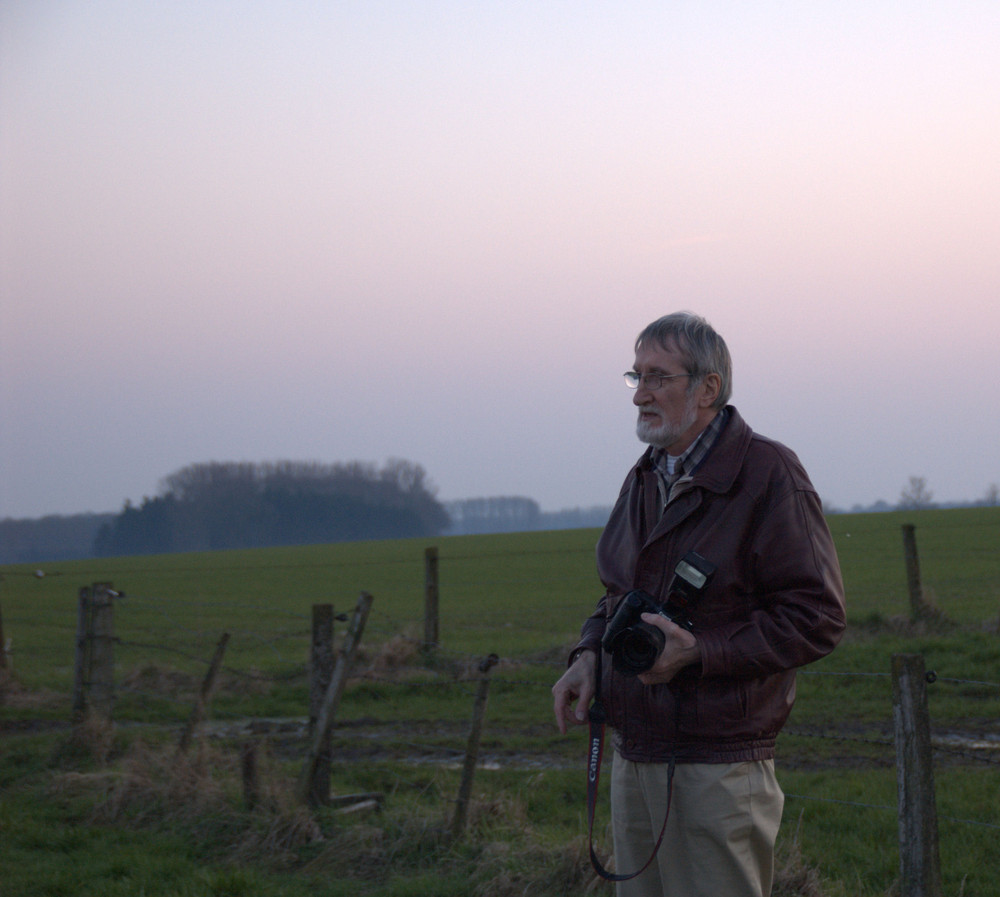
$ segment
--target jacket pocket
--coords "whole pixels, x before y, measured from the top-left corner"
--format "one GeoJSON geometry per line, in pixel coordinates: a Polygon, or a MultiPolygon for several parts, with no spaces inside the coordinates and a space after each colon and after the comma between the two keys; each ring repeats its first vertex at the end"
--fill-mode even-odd
{"type": "Polygon", "coordinates": [[[695,710],[692,731],[703,735],[707,733],[731,733],[734,729],[738,729],[747,716],[749,699],[744,681],[715,677],[698,680],[695,696],[695,710]]]}

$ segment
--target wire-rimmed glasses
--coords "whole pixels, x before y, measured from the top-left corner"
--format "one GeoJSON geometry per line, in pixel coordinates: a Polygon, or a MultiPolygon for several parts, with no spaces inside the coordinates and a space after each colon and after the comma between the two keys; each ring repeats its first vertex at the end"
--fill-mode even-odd
{"type": "Polygon", "coordinates": [[[625,384],[632,389],[637,389],[641,384],[646,388],[650,390],[657,390],[661,388],[665,382],[680,378],[689,377],[693,375],[689,372],[677,374],[666,374],[654,372],[641,374],[633,369],[624,373],[625,384]]]}

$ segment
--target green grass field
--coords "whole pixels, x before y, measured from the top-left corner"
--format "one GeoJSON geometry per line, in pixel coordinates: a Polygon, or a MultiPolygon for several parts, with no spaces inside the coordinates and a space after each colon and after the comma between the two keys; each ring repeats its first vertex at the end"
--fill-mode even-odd
{"type": "MultiPolygon", "coordinates": [[[[0,706],[0,895],[369,895],[393,897],[583,893],[591,882],[585,836],[584,734],[559,737],[552,721],[550,689],[581,624],[602,592],[592,563],[596,529],[85,561],[46,566],[0,568],[0,609],[9,665],[0,706]],[[311,607],[322,602],[350,614],[361,590],[375,596],[362,651],[337,714],[332,792],[384,794],[380,812],[305,811],[293,797],[306,746],[300,731],[276,722],[256,734],[263,798],[252,811],[243,807],[239,751],[249,738],[246,720],[299,721],[307,716],[311,607]],[[126,595],[115,606],[116,728],[70,729],[78,590],[95,582],[110,582],[126,595]],[[447,836],[472,709],[478,659],[497,653],[467,834],[457,842],[447,836]],[[231,634],[221,677],[197,749],[177,760],[176,743],[216,644],[223,632],[231,634]],[[431,544],[439,550],[440,648],[430,657],[418,650],[424,623],[424,551],[431,544]]],[[[830,517],[847,587],[850,631],[834,654],[800,674],[797,706],[778,747],[779,777],[788,797],[779,846],[783,865],[779,894],[874,897],[898,892],[895,748],[892,743],[891,656],[918,652],[938,679],[929,689],[945,894],[966,897],[1000,896],[1000,507],[830,517]],[[940,613],[934,623],[911,623],[901,535],[903,523],[915,524],[924,593],[940,613]]]]}

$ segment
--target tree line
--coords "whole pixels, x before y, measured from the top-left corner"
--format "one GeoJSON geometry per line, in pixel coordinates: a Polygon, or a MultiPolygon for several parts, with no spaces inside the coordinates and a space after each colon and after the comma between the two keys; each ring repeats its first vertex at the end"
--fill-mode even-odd
{"type": "Polygon", "coordinates": [[[111,513],[87,513],[71,515],[52,515],[31,519],[18,519],[8,518],[0,520],[0,564],[11,564],[64,561],[92,557],[95,538],[101,528],[112,521],[115,515],[111,513]]]}
{"type": "MultiPolygon", "coordinates": [[[[36,519],[0,519],[0,564],[46,563],[95,557],[205,549],[206,544],[226,544],[232,547],[247,547],[236,534],[256,529],[258,545],[262,528],[243,521],[226,533],[233,521],[217,501],[180,503],[172,490],[158,498],[146,499],[136,508],[127,501],[121,513],[51,515],[36,519]],[[214,515],[214,542],[205,523],[196,519],[206,509],[214,515]],[[176,533],[181,525],[187,530],[182,536],[176,533]],[[183,545],[197,546],[186,550],[183,545]]],[[[516,496],[469,499],[449,502],[443,505],[449,523],[435,532],[436,520],[412,536],[457,535],[603,527],[611,508],[600,506],[543,512],[533,499],[516,496]]],[[[280,527],[277,544],[288,544],[381,538],[387,527],[362,529],[364,514],[355,517],[352,525],[317,527],[314,514],[311,526],[305,517],[280,521],[271,515],[270,528],[280,527]]],[[[300,505],[322,506],[324,498],[299,496],[300,505]]],[[[282,504],[293,518],[298,512],[287,499],[282,504]]],[[[402,521],[398,515],[393,523],[399,531],[402,521]]],[[[349,514],[350,508],[343,502],[340,509],[349,514]]]]}
{"type": "Polygon", "coordinates": [[[420,465],[394,458],[381,467],[362,462],[326,464],[317,462],[215,462],[190,465],[164,478],[161,495],[146,499],[137,507],[127,502],[121,513],[99,529],[94,542],[94,555],[103,556],[217,550],[438,535],[450,521],[420,465]]]}
{"type": "MultiPolygon", "coordinates": [[[[35,519],[0,519],[0,564],[51,562],[92,557],[410,537],[603,527],[611,508],[600,506],[543,512],[535,500],[521,496],[487,497],[439,503],[422,466],[395,458],[380,468],[365,462],[330,464],[285,461],[266,464],[217,462],[188,466],[163,479],[161,494],[134,506],[128,501],[119,514],[52,515],[35,519]]],[[[1000,504],[1000,487],[992,483],[978,502],[936,504],[925,477],[911,476],[896,505],[881,501],[866,507],[855,505],[850,513],[880,512],[901,509],[1000,504]]],[[[825,507],[828,514],[845,513],[838,508],[825,507]]]]}
{"type": "Polygon", "coordinates": [[[521,496],[501,496],[497,497],[484,497],[448,502],[445,506],[451,521],[447,534],[480,534],[603,527],[610,516],[611,506],[580,507],[555,511],[543,511],[534,499],[521,496]]]}

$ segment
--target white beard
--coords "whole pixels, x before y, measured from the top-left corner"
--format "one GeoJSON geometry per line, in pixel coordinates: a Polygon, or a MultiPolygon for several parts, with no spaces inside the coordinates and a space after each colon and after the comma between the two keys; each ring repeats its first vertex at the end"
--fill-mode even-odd
{"type": "Polygon", "coordinates": [[[676,443],[695,422],[697,418],[697,408],[693,398],[686,403],[681,419],[675,422],[667,420],[661,415],[658,424],[638,419],[636,427],[636,434],[639,440],[655,447],[665,449],[676,443]]]}

